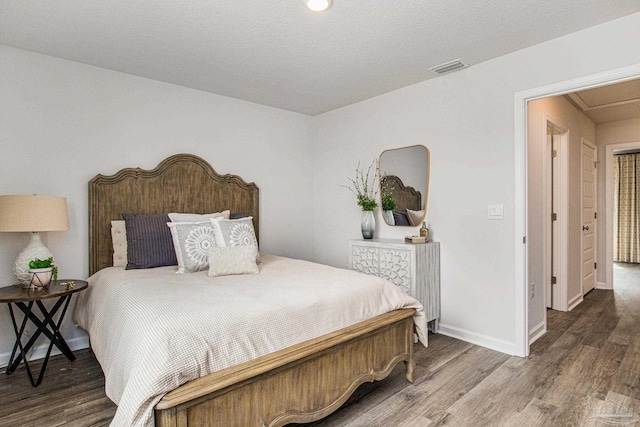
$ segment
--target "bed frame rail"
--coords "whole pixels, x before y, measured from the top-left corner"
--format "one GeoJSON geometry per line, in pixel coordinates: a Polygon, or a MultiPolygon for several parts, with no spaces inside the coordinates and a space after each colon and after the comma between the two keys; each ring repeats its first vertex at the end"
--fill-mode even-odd
{"type": "Polygon", "coordinates": [[[295,422],[300,423],[316,421],[334,412],[350,397],[359,385],[386,378],[398,363],[404,362],[406,366],[406,378],[412,383],[415,364],[413,356],[414,309],[404,309],[388,313],[321,337],[206,376],[189,382],[169,393],[156,405],[155,422],[158,427],[214,426],[237,427],[273,427],[295,422]]]}

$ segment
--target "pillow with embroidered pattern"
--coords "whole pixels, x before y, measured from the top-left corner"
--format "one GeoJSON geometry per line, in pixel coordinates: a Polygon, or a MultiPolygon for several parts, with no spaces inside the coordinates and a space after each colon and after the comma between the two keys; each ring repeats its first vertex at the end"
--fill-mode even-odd
{"type": "MultiPolygon", "coordinates": [[[[211,219],[217,246],[220,247],[247,246],[254,246],[258,249],[258,244],[253,225],[253,217],[247,217],[240,219],[229,220],[221,219],[211,219]]],[[[257,252],[256,258],[256,262],[260,263],[261,261],[259,252],[257,252]]]]}
{"type": "Polygon", "coordinates": [[[205,270],[209,267],[208,253],[211,248],[216,246],[216,243],[212,225],[210,221],[204,222],[168,222],[167,224],[170,229],[172,237],[178,265],[178,274],[195,272],[205,270]]]}

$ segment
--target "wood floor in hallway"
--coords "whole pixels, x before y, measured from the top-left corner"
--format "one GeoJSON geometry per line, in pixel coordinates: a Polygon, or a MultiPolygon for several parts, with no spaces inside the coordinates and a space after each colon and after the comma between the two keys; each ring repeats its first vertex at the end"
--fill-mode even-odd
{"type": "MultiPolygon", "coordinates": [[[[310,426],[391,426],[395,427],[424,426],[640,426],[640,265],[616,264],[615,269],[615,291],[595,290],[587,295],[583,303],[570,312],[548,311],[548,333],[533,344],[529,358],[512,357],[441,335],[431,335],[429,348],[416,347],[416,380],[414,384],[407,383],[399,366],[384,382],[362,385],[351,400],[337,412],[310,426]]],[[[41,387],[31,387],[23,367],[10,376],[0,375],[0,426],[108,426],[116,407],[104,394],[104,379],[99,366],[89,349],[76,352],[78,359],[71,363],[62,356],[52,357],[41,387]]]]}

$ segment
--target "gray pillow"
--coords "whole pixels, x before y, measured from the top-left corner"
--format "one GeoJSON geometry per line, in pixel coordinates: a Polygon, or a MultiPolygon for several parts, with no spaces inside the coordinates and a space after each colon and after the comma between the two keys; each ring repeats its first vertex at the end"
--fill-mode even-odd
{"type": "Polygon", "coordinates": [[[122,213],[125,223],[127,242],[127,262],[126,269],[134,269],[151,268],[163,266],[177,265],[177,261],[174,247],[170,231],[166,224],[170,221],[168,214],[148,215],[141,215],[122,213]]]}
{"type": "Polygon", "coordinates": [[[209,251],[216,245],[213,228],[210,221],[204,222],[171,222],[167,223],[171,233],[178,263],[178,269],[177,273],[191,273],[203,270],[209,269],[209,251]]]}
{"type": "MultiPolygon", "coordinates": [[[[252,217],[246,217],[241,219],[226,220],[222,219],[211,219],[215,236],[217,247],[243,246],[254,246],[258,247],[258,244],[253,225],[252,217]]],[[[257,251],[256,262],[260,263],[261,261],[259,252],[257,251]]]]}
{"type": "Polygon", "coordinates": [[[409,226],[411,225],[409,221],[408,217],[406,213],[397,211],[393,211],[393,214],[395,225],[400,226],[409,226]]]}
{"type": "Polygon", "coordinates": [[[228,219],[243,219],[241,218],[249,217],[249,215],[244,212],[231,212],[228,219]]]}

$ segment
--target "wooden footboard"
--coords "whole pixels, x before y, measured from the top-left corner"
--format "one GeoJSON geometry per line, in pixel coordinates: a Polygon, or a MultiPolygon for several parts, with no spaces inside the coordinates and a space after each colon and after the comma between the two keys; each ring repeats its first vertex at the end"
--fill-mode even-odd
{"type": "Polygon", "coordinates": [[[406,363],[406,378],[412,382],[415,363],[413,359],[413,309],[404,309],[388,313],[335,332],[189,382],[169,393],[155,406],[155,425],[161,427],[211,426],[240,427],[250,427],[281,426],[292,422],[303,423],[318,420],[337,410],[361,384],[385,378],[400,361],[406,363]]]}

